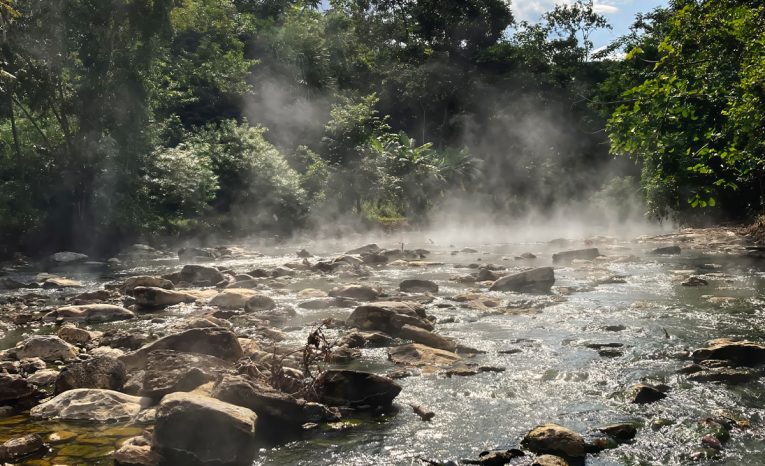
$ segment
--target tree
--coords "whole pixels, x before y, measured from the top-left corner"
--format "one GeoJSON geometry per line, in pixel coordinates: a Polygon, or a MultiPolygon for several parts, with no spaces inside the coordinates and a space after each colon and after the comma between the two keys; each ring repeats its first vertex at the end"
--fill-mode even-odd
{"type": "MultiPolygon", "coordinates": [[[[622,94],[623,104],[618,107],[607,124],[613,153],[631,155],[643,164],[643,184],[652,215],[665,217],[674,213],[687,213],[689,207],[710,208],[723,205],[730,215],[739,216],[763,209],[763,178],[765,174],[765,148],[760,130],[765,126],[765,95],[762,77],[765,72],[765,7],[760,2],[727,0],[719,2],[674,1],[668,31],[658,45],[659,56],[645,80],[622,94]]],[[[627,56],[632,60],[644,60],[645,49],[637,45],[627,56]]]]}

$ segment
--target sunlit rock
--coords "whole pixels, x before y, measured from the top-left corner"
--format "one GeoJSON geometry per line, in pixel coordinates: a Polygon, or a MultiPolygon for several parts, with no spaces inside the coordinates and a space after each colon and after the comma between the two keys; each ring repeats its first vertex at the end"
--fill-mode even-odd
{"type": "Polygon", "coordinates": [[[34,419],[69,421],[90,421],[105,422],[128,421],[134,419],[141,410],[149,406],[151,402],[148,398],[143,398],[127,395],[113,390],[97,389],[74,389],[62,393],[46,402],[35,407],[30,411],[30,416],[34,419]]]}
{"type": "Polygon", "coordinates": [[[157,411],[152,449],[162,455],[168,464],[195,466],[206,465],[241,465],[252,464],[256,451],[255,441],[257,416],[252,410],[204,396],[186,393],[174,393],[164,397],[157,411]]]}
{"type": "Polygon", "coordinates": [[[586,454],[585,447],[585,441],[581,435],[571,430],[556,424],[548,423],[536,427],[529,432],[523,439],[521,444],[526,448],[534,453],[541,454],[556,455],[568,460],[580,460],[584,458],[586,454]]]}
{"type": "Polygon", "coordinates": [[[493,291],[537,292],[542,293],[548,292],[555,282],[554,271],[552,267],[542,267],[502,277],[495,281],[489,289],[493,291]]]}
{"type": "Polygon", "coordinates": [[[49,321],[55,321],[59,320],[66,321],[80,321],[92,323],[101,322],[107,322],[131,319],[136,316],[133,312],[120,306],[108,304],[85,304],[87,305],[70,306],[62,307],[50,312],[44,316],[44,320],[49,321]]]}
{"type": "Polygon", "coordinates": [[[160,288],[150,287],[137,287],[133,289],[133,295],[140,306],[149,307],[162,307],[174,305],[182,303],[192,303],[196,301],[196,297],[188,293],[160,288]]]}
{"type": "Polygon", "coordinates": [[[76,347],[66,342],[57,336],[47,335],[34,335],[18,343],[14,349],[15,354],[18,359],[31,358],[38,357],[47,362],[64,361],[72,361],[77,358],[78,350],[76,347]]]}

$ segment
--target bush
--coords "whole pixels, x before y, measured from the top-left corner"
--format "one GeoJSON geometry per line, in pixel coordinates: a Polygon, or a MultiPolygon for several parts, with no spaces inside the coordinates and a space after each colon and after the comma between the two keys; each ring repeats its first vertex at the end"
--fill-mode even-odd
{"type": "Polygon", "coordinates": [[[231,232],[254,229],[263,229],[271,231],[286,231],[303,223],[307,212],[307,196],[300,183],[300,175],[291,168],[279,150],[263,137],[267,129],[236,123],[232,119],[213,126],[208,126],[190,138],[189,145],[198,156],[208,159],[211,167],[218,179],[219,188],[212,202],[213,207],[220,216],[221,226],[231,232]]]}

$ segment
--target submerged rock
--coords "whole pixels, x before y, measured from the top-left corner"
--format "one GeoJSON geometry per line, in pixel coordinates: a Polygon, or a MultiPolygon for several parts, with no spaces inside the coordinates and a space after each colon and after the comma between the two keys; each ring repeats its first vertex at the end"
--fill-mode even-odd
{"type": "Polygon", "coordinates": [[[543,293],[549,292],[555,281],[554,271],[552,267],[542,267],[502,277],[495,281],[490,288],[490,291],[536,292],[543,293]]]}
{"type": "Polygon", "coordinates": [[[537,454],[546,454],[559,456],[569,460],[581,460],[586,456],[585,441],[581,435],[571,430],[556,424],[548,423],[536,427],[529,432],[524,438],[521,443],[524,447],[537,454]]]}
{"type": "Polygon", "coordinates": [[[121,390],[125,383],[127,376],[124,364],[116,358],[106,357],[97,357],[92,359],[71,364],[64,368],[58,375],[55,382],[55,392],[60,393],[70,390],[80,388],[109,389],[112,390],[121,390]]]}
{"type": "Polygon", "coordinates": [[[321,374],[316,383],[318,398],[321,402],[333,406],[345,406],[355,408],[386,408],[390,406],[393,400],[400,392],[402,388],[389,378],[370,373],[348,370],[328,370],[321,374]]]}
{"type": "Polygon", "coordinates": [[[698,362],[706,360],[726,360],[742,366],[755,366],[765,364],[765,345],[747,341],[736,341],[726,338],[709,341],[707,347],[696,350],[691,354],[694,361],[698,362]]]}
{"type": "Polygon", "coordinates": [[[157,411],[152,449],[158,452],[170,464],[195,466],[200,465],[248,465],[252,463],[256,452],[255,444],[257,415],[249,409],[220,401],[209,397],[187,393],[174,393],[164,397],[157,411]]]}
{"type": "Polygon", "coordinates": [[[129,310],[119,306],[107,304],[85,304],[87,305],[70,306],[62,307],[50,312],[44,316],[44,320],[49,321],[55,321],[59,320],[68,321],[82,321],[92,323],[117,321],[135,318],[135,314],[129,310]]]}
{"type": "Polygon", "coordinates": [[[612,437],[621,443],[626,442],[632,439],[636,436],[637,432],[636,428],[633,424],[629,423],[620,423],[618,424],[614,424],[603,427],[598,430],[612,437]]]}
{"type": "Polygon", "coordinates": [[[64,392],[46,402],[34,407],[30,413],[32,419],[71,421],[86,421],[107,422],[126,421],[134,419],[141,410],[149,406],[151,402],[148,398],[143,398],[127,395],[113,390],[97,389],[72,389],[64,392]]]}

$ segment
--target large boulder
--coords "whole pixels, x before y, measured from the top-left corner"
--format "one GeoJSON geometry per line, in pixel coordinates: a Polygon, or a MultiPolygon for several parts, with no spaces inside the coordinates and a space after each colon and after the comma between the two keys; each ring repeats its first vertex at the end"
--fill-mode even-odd
{"type": "Polygon", "coordinates": [[[580,460],[584,458],[586,454],[586,446],[583,437],[579,434],[557,424],[548,423],[536,427],[527,434],[522,441],[521,445],[533,452],[539,454],[546,454],[559,456],[569,460],[580,460]]]}
{"type": "Polygon", "coordinates": [[[222,401],[247,408],[255,412],[258,417],[258,423],[262,433],[268,432],[270,437],[278,438],[293,431],[308,422],[322,422],[339,420],[340,416],[338,411],[317,403],[308,402],[296,398],[241,375],[226,375],[216,382],[212,392],[212,396],[222,401]]]}
{"type": "Polygon", "coordinates": [[[160,288],[139,286],[133,289],[133,295],[138,305],[146,307],[162,307],[174,305],[182,303],[192,303],[196,301],[196,297],[188,293],[160,288]]]}
{"type": "Polygon", "coordinates": [[[428,292],[435,293],[439,291],[439,286],[434,282],[429,280],[417,279],[407,279],[400,282],[399,287],[400,291],[405,292],[421,293],[428,292]]]}
{"type": "Polygon", "coordinates": [[[138,394],[156,399],[170,393],[190,391],[214,379],[216,374],[231,368],[231,363],[215,357],[202,354],[183,353],[170,350],[157,350],[149,353],[147,357],[146,367],[144,372],[142,387],[138,394]]]}
{"type": "Polygon", "coordinates": [[[193,328],[179,333],[166,336],[120,358],[129,370],[140,368],[145,368],[148,354],[157,350],[171,350],[188,353],[198,353],[213,356],[228,361],[234,361],[242,357],[243,351],[235,334],[229,329],[218,327],[206,327],[202,328],[193,328]]]}
{"type": "Polygon", "coordinates": [[[216,268],[207,266],[190,264],[184,266],[179,275],[179,279],[184,282],[202,286],[213,286],[225,280],[225,275],[216,268]]]}
{"type": "Polygon", "coordinates": [[[141,410],[149,406],[151,402],[148,398],[142,398],[128,395],[115,391],[103,389],[74,389],[62,393],[32,409],[29,415],[34,419],[69,421],[85,421],[108,422],[128,421],[136,418],[141,410]]]}
{"type": "Polygon", "coordinates": [[[44,317],[45,321],[81,321],[93,323],[117,321],[130,319],[135,317],[135,314],[129,310],[119,306],[107,304],[85,304],[87,305],[70,306],[62,307],[48,313],[44,317]]]}
{"type": "Polygon", "coordinates": [[[73,363],[64,368],[58,375],[55,382],[55,392],[60,393],[70,390],[80,388],[93,388],[98,389],[121,390],[125,383],[127,376],[124,364],[116,358],[108,357],[96,357],[89,360],[73,363]]]}
{"type": "Polygon", "coordinates": [[[39,393],[34,385],[20,375],[16,374],[0,373],[0,406],[27,402],[39,395],[39,393]]]}
{"type": "Polygon", "coordinates": [[[555,281],[554,271],[552,267],[542,267],[502,277],[495,281],[490,288],[491,291],[501,291],[532,292],[545,293],[549,291],[555,281]]]}
{"type": "Polygon", "coordinates": [[[120,447],[114,453],[113,457],[115,466],[155,466],[159,465],[162,459],[157,453],[151,450],[151,436],[147,431],[143,435],[132,437],[124,441],[120,447]]]}
{"type": "Polygon", "coordinates": [[[736,341],[726,338],[709,341],[707,347],[696,350],[692,354],[693,359],[697,362],[708,360],[725,360],[741,366],[755,366],[765,364],[765,345],[747,341],[736,341]]]}
{"type": "Polygon", "coordinates": [[[389,378],[369,373],[350,370],[327,370],[319,376],[316,382],[316,389],[319,401],[332,406],[343,406],[355,408],[387,408],[392,404],[393,400],[401,391],[401,387],[389,378]]]}
{"type": "Polygon", "coordinates": [[[460,356],[452,352],[429,347],[418,343],[413,343],[390,348],[388,351],[388,359],[397,364],[416,367],[429,366],[444,367],[449,366],[462,359],[460,356]]]}
{"type": "Polygon", "coordinates": [[[363,285],[345,285],[347,286],[335,287],[329,292],[329,296],[332,297],[348,298],[363,301],[372,301],[378,298],[380,294],[379,291],[371,287],[363,285]]]}
{"type": "Polygon", "coordinates": [[[84,345],[90,342],[99,335],[102,333],[98,332],[93,332],[80,328],[73,324],[69,323],[61,326],[57,332],[57,336],[68,343],[75,345],[84,345]]]}
{"type": "Polygon", "coordinates": [[[187,393],[174,393],[164,397],[157,411],[153,443],[153,447],[169,464],[198,465],[248,465],[252,463],[256,452],[255,442],[257,415],[249,409],[224,402],[205,396],[187,393]]]}
{"type": "Polygon", "coordinates": [[[574,260],[592,260],[600,256],[599,250],[596,248],[588,248],[584,249],[564,251],[553,254],[552,258],[554,264],[563,263],[568,263],[574,260]]]}
{"type": "Polygon", "coordinates": [[[18,343],[14,349],[17,359],[32,358],[38,357],[47,362],[63,361],[65,362],[77,359],[78,349],[60,338],[52,335],[34,335],[18,343]]]}
{"type": "Polygon", "coordinates": [[[419,304],[411,302],[377,302],[377,303],[358,306],[351,314],[346,321],[347,326],[363,330],[376,330],[396,336],[400,329],[405,325],[422,328],[429,331],[433,329],[433,325],[425,319],[424,309],[419,304]]]}
{"type": "Polygon", "coordinates": [[[225,309],[240,309],[244,308],[249,299],[259,294],[255,291],[250,289],[233,288],[229,288],[214,297],[209,301],[210,305],[225,309]]]}

